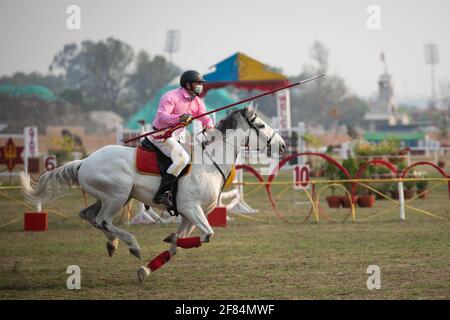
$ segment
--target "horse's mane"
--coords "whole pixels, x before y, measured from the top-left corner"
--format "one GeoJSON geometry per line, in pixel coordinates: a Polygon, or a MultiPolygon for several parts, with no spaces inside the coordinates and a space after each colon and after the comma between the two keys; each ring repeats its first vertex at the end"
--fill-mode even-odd
{"type": "Polygon", "coordinates": [[[240,113],[241,115],[241,110],[235,110],[229,114],[223,119],[218,122],[215,127],[217,129],[223,134],[227,133],[226,132],[226,129],[236,129],[237,125],[237,118],[240,113]]]}

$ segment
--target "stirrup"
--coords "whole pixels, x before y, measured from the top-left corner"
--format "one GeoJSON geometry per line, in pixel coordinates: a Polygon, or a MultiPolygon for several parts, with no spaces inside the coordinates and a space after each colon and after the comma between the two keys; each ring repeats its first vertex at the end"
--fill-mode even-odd
{"type": "Polygon", "coordinates": [[[167,207],[171,207],[173,206],[172,199],[172,195],[170,191],[166,191],[162,196],[161,199],[156,200],[155,198],[153,201],[158,204],[163,204],[167,207]]]}

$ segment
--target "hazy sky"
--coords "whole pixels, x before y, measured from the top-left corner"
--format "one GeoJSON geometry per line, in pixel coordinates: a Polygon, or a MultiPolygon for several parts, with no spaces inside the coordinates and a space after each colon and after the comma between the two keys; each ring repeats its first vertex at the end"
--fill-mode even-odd
{"type": "Polygon", "coordinates": [[[380,60],[380,52],[385,50],[389,70],[394,77],[396,94],[402,97],[409,96],[430,95],[429,67],[424,63],[424,43],[435,42],[439,47],[440,63],[437,68],[437,79],[450,79],[450,0],[339,0],[279,0],[275,1],[239,0],[216,1],[212,0],[179,1],[171,0],[90,0],[86,1],[46,0],[33,1],[13,0],[0,0],[0,75],[11,74],[18,70],[28,72],[33,71],[46,72],[54,54],[61,49],[64,44],[88,39],[97,40],[112,36],[127,42],[136,50],[145,49],[152,55],[164,53],[166,30],[173,28],[181,30],[180,51],[174,55],[174,62],[185,69],[192,68],[207,73],[208,67],[238,51],[245,53],[265,63],[282,68],[286,75],[296,75],[300,73],[304,64],[310,62],[309,49],[315,40],[321,40],[330,50],[330,73],[336,73],[342,76],[353,91],[364,96],[372,95],[377,89],[377,78],[383,69],[380,60]],[[67,30],[66,25],[66,9],[71,3],[81,7],[81,30],[67,30]],[[366,25],[368,15],[365,11],[369,5],[378,5],[381,9],[381,30],[369,30],[366,25]]]}

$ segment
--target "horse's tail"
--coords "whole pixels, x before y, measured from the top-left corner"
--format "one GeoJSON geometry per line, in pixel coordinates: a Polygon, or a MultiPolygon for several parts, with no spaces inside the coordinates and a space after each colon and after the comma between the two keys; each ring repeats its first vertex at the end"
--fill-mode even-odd
{"type": "Polygon", "coordinates": [[[78,171],[83,160],[75,160],[51,171],[43,173],[39,178],[37,182],[32,181],[30,175],[20,172],[20,179],[24,193],[28,201],[35,203],[39,202],[42,204],[47,203],[60,197],[65,193],[67,193],[73,185],[79,185],[78,178],[78,171]]]}

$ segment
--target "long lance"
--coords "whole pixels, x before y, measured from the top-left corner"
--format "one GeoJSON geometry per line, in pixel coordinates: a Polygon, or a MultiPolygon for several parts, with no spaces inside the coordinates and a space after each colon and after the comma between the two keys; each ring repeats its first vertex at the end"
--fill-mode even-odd
{"type": "MultiPolygon", "coordinates": [[[[287,89],[312,81],[321,77],[325,76],[325,74],[321,74],[295,83],[294,83],[280,87],[276,89],[248,98],[242,100],[207,112],[200,115],[192,118],[193,121],[197,119],[216,112],[227,109],[240,104],[248,102],[267,95],[272,94],[279,91],[287,89]]],[[[149,132],[143,134],[132,138],[125,141],[125,144],[159,132],[167,130],[167,132],[157,138],[165,138],[171,135],[172,132],[176,130],[185,126],[187,126],[181,122],[176,124],[165,128],[162,128],[149,132]]]]}

